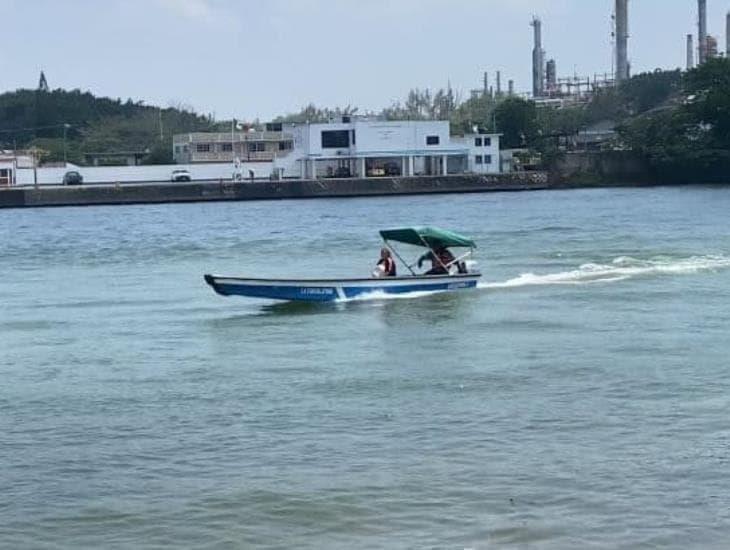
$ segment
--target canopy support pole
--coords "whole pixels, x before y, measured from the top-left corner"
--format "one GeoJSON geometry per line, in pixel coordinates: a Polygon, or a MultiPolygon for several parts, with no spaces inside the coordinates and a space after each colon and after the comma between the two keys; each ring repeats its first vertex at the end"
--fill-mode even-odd
{"type": "Polygon", "coordinates": [[[402,263],[406,266],[411,273],[412,275],[416,276],[416,274],[413,270],[410,264],[409,264],[400,256],[395,248],[391,246],[389,242],[388,241],[384,239],[384,241],[389,250],[391,250],[401,262],[402,263]]]}

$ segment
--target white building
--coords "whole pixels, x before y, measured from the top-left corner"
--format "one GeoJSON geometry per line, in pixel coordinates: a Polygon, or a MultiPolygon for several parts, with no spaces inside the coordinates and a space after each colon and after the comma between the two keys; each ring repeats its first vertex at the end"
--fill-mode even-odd
{"type": "Polygon", "coordinates": [[[180,134],[174,137],[174,154],[176,161],[188,163],[192,166],[225,161],[258,163],[257,172],[266,171],[275,178],[368,177],[498,173],[500,169],[499,148],[499,134],[478,134],[457,138],[451,138],[449,121],[387,121],[345,116],[337,122],[319,123],[268,123],[265,132],[180,134]]]}
{"type": "Polygon", "coordinates": [[[468,159],[466,171],[471,173],[480,174],[493,174],[501,172],[500,148],[500,140],[501,134],[473,133],[475,134],[468,134],[462,137],[452,138],[452,141],[463,144],[468,150],[468,159]]]}
{"type": "Polygon", "coordinates": [[[0,187],[15,185],[19,183],[19,175],[26,171],[32,172],[35,166],[33,154],[31,151],[0,150],[0,187]]]}
{"type": "MultiPolygon", "coordinates": [[[[470,171],[469,162],[471,148],[461,139],[451,138],[449,121],[382,121],[344,117],[341,122],[306,124],[286,124],[282,130],[293,137],[293,149],[289,155],[279,157],[274,160],[274,172],[281,177],[317,178],[322,177],[352,177],[405,176],[458,174],[470,171]]],[[[497,151],[495,162],[498,164],[498,140],[485,154],[492,154],[495,146],[497,151]]]]}

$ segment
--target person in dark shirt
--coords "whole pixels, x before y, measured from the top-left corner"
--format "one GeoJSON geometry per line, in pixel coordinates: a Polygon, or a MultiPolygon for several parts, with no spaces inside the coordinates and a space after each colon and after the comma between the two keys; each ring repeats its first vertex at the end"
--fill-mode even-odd
{"type": "Polygon", "coordinates": [[[449,275],[449,269],[448,269],[455,260],[453,254],[445,247],[441,246],[424,254],[418,261],[418,267],[421,268],[424,261],[431,261],[431,269],[426,272],[425,275],[449,275]]]}

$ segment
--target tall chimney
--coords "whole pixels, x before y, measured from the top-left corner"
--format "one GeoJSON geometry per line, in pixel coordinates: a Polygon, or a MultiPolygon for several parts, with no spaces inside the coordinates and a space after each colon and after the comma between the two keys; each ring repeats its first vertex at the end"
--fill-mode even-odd
{"type": "Polygon", "coordinates": [[[538,17],[534,17],[530,25],[534,27],[534,44],[532,60],[533,62],[533,97],[540,97],[544,96],[544,73],[545,69],[544,58],[544,52],[542,48],[542,30],[541,21],[538,17]]]}
{"type": "Polygon", "coordinates": [[[497,96],[501,96],[502,94],[501,81],[501,71],[497,71],[496,74],[496,90],[497,96]]]}
{"type": "Polygon", "coordinates": [[[615,6],[616,26],[616,71],[615,80],[618,82],[629,79],[628,48],[628,0],[616,0],[615,6]]]}
{"type": "Polygon", "coordinates": [[[509,96],[513,96],[514,94],[514,80],[510,79],[508,82],[508,94],[509,96]]]}
{"type": "Polygon", "coordinates": [[[686,55],[687,55],[686,66],[687,70],[690,70],[694,68],[694,52],[693,35],[688,33],[687,38],[687,47],[686,45],[687,50],[686,55]]]}
{"type": "Polygon", "coordinates": [[[730,12],[728,12],[726,18],[726,57],[730,58],[730,12]]]}
{"type": "Polygon", "coordinates": [[[483,92],[485,96],[489,94],[488,76],[488,72],[486,71],[485,70],[483,77],[483,92]]]}
{"type": "Polygon", "coordinates": [[[707,58],[707,19],[706,0],[698,0],[698,36],[699,58],[699,65],[703,64],[707,58]]]}
{"type": "Polygon", "coordinates": [[[546,64],[546,89],[549,94],[555,92],[557,87],[557,68],[555,59],[549,59],[546,64]]]}

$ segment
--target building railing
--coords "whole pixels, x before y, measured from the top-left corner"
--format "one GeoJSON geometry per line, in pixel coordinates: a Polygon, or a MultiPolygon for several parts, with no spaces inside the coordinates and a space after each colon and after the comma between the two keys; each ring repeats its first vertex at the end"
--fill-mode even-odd
{"type": "Polygon", "coordinates": [[[274,151],[254,152],[245,152],[237,155],[231,152],[199,152],[193,151],[189,153],[191,162],[232,162],[237,158],[242,161],[273,161],[277,156],[274,151]]]}
{"type": "Polygon", "coordinates": [[[177,145],[203,143],[231,143],[232,137],[234,143],[242,143],[254,141],[267,141],[272,142],[289,141],[295,139],[291,133],[275,132],[259,131],[243,133],[237,132],[232,135],[230,132],[178,134],[173,136],[173,143],[177,145]]]}

